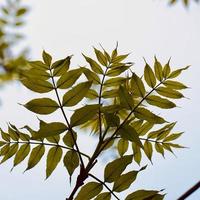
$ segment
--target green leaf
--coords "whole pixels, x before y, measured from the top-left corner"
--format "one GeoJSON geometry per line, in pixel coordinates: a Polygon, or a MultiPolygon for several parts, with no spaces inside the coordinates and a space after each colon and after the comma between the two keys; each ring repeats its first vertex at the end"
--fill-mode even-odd
{"type": "Polygon", "coordinates": [[[51,68],[52,70],[53,68],[53,76],[60,76],[64,74],[68,71],[71,61],[72,56],[69,56],[64,59],[59,60],[54,63],[53,64],[51,68]]]}
{"type": "Polygon", "coordinates": [[[8,133],[5,133],[0,127],[1,135],[2,139],[7,142],[10,142],[10,137],[8,133]]]}
{"type": "Polygon", "coordinates": [[[87,62],[90,64],[91,69],[95,72],[99,74],[103,74],[103,71],[100,65],[94,60],[88,57],[83,54],[82,54],[87,62]]]}
{"type": "Polygon", "coordinates": [[[7,144],[3,146],[0,150],[0,156],[2,156],[6,155],[9,151],[10,147],[10,143],[7,143],[7,144]]]}
{"type": "Polygon", "coordinates": [[[75,199],[76,200],[89,200],[95,197],[96,196],[102,191],[103,187],[100,183],[94,182],[90,182],[88,183],[83,186],[75,199]]]}
{"type": "Polygon", "coordinates": [[[4,156],[0,163],[1,164],[6,161],[14,155],[15,155],[18,149],[18,144],[16,143],[10,146],[8,151],[4,156]]]}
{"type": "Polygon", "coordinates": [[[179,133],[174,133],[170,135],[163,140],[163,142],[167,142],[172,141],[180,137],[183,133],[183,132],[179,133]]]}
{"type": "Polygon", "coordinates": [[[168,78],[173,79],[171,78],[175,78],[180,75],[182,71],[186,70],[191,66],[186,66],[186,67],[178,69],[172,72],[171,73],[168,78]]]}
{"type": "Polygon", "coordinates": [[[123,172],[126,168],[128,164],[129,165],[132,161],[133,156],[131,155],[126,155],[128,156],[124,156],[115,160],[111,162],[106,165],[104,173],[104,177],[105,181],[111,183],[119,178],[119,177],[123,172]],[[116,170],[113,170],[114,169],[116,170]]]}
{"type": "Polygon", "coordinates": [[[39,80],[37,79],[42,80],[48,80],[50,78],[50,74],[44,70],[46,70],[47,69],[43,69],[31,68],[32,69],[23,70],[21,74],[21,76],[27,78],[29,80],[39,80]]]}
{"type": "Polygon", "coordinates": [[[144,151],[149,160],[151,161],[152,157],[153,149],[152,145],[149,141],[145,141],[144,146],[144,151]]]}
{"type": "Polygon", "coordinates": [[[135,162],[139,165],[140,165],[141,159],[142,158],[141,149],[137,144],[133,142],[132,145],[133,153],[135,162]]]}
{"type": "Polygon", "coordinates": [[[45,148],[44,145],[40,144],[42,145],[39,145],[33,148],[33,149],[31,153],[28,161],[28,165],[25,171],[26,171],[34,167],[38,164],[45,152],[45,148]]]}
{"type": "Polygon", "coordinates": [[[154,114],[148,110],[144,108],[137,108],[134,113],[135,114],[135,118],[136,117],[139,119],[145,120],[151,123],[157,124],[161,124],[167,122],[164,119],[154,114]]]}
{"type": "Polygon", "coordinates": [[[56,122],[48,123],[45,122],[40,120],[40,127],[39,131],[38,131],[33,135],[32,139],[35,139],[48,137],[61,134],[62,133],[67,130],[67,126],[64,124],[60,122],[56,122]]]}
{"type": "Polygon", "coordinates": [[[128,149],[129,143],[128,141],[124,139],[120,139],[118,143],[117,150],[118,148],[118,152],[121,157],[126,153],[128,149]]]}
{"type": "Polygon", "coordinates": [[[139,146],[142,148],[143,148],[143,146],[139,138],[139,136],[135,129],[133,127],[126,125],[124,126],[118,130],[117,134],[119,134],[123,139],[128,140],[132,142],[134,142],[139,146]]]}
{"type": "Polygon", "coordinates": [[[111,89],[113,90],[104,91],[102,94],[102,98],[106,98],[104,99],[110,98],[114,98],[118,96],[118,91],[120,90],[116,89],[111,89]]]}
{"type": "Polygon", "coordinates": [[[94,50],[97,58],[99,62],[100,63],[104,66],[107,66],[107,60],[103,53],[97,49],[95,47],[94,50]]]}
{"type": "Polygon", "coordinates": [[[157,142],[155,144],[155,148],[158,153],[160,153],[164,158],[164,150],[161,144],[157,142]]]}
{"type": "Polygon", "coordinates": [[[156,84],[156,79],[153,71],[150,66],[146,63],[146,65],[144,71],[144,76],[145,80],[150,87],[153,88],[154,88],[154,87],[156,84]]]}
{"type": "Polygon", "coordinates": [[[85,82],[81,83],[74,87],[66,93],[65,94],[63,97],[63,106],[73,106],[80,102],[86,95],[92,84],[92,82],[88,81],[89,82],[85,82]]]}
{"type": "Polygon", "coordinates": [[[149,123],[148,121],[144,123],[137,131],[140,136],[142,136],[146,134],[150,129],[151,131],[151,128],[155,125],[153,123],[149,123]]]}
{"type": "Polygon", "coordinates": [[[99,104],[95,104],[93,105],[87,105],[74,111],[73,115],[71,117],[70,124],[72,127],[80,125],[92,119],[97,113],[99,109],[100,105],[99,104]]]}
{"type": "Polygon", "coordinates": [[[118,94],[120,99],[120,105],[126,108],[127,109],[132,110],[134,106],[134,102],[132,97],[128,92],[126,88],[122,86],[120,86],[118,94]]]}
{"type": "Polygon", "coordinates": [[[97,200],[111,200],[111,193],[109,192],[105,192],[100,194],[94,199],[97,200]]]}
{"type": "Polygon", "coordinates": [[[46,140],[52,143],[58,144],[60,140],[60,135],[54,135],[56,136],[47,137],[46,140]]]}
{"type": "Polygon", "coordinates": [[[52,58],[47,52],[43,51],[42,55],[44,63],[48,66],[52,65],[51,64],[52,58]]]}
{"type": "Polygon", "coordinates": [[[87,95],[86,93],[86,98],[92,99],[92,100],[97,98],[98,97],[98,93],[94,90],[93,89],[89,89],[87,95]]]}
{"type": "Polygon", "coordinates": [[[127,173],[120,176],[115,182],[113,186],[113,191],[117,192],[121,192],[129,188],[132,183],[136,180],[138,172],[139,172],[145,169],[146,167],[146,166],[142,168],[138,171],[131,171],[127,173]]]}
{"type": "Polygon", "coordinates": [[[62,157],[62,148],[58,147],[52,147],[49,151],[47,156],[46,171],[46,179],[50,176],[57,166],[60,161],[62,157]]]}
{"type": "Polygon", "coordinates": [[[170,63],[170,58],[168,62],[167,63],[167,65],[166,63],[163,69],[163,77],[166,78],[168,77],[171,71],[169,63],[170,63]]]}
{"type": "Polygon", "coordinates": [[[28,11],[27,8],[21,8],[17,10],[16,15],[18,17],[23,15],[28,11]]]}
{"type": "Polygon", "coordinates": [[[54,89],[53,85],[49,82],[44,80],[40,80],[34,79],[35,80],[22,79],[21,81],[24,86],[33,91],[39,93],[46,93],[52,91],[54,89]]]}
{"type": "Polygon", "coordinates": [[[163,83],[166,87],[171,88],[176,90],[180,90],[188,88],[188,87],[184,85],[184,84],[177,81],[174,81],[168,80],[163,83]]]}
{"type": "Polygon", "coordinates": [[[120,119],[116,114],[112,113],[105,113],[106,126],[107,125],[109,127],[118,127],[120,123],[120,119]]]}
{"type": "Polygon", "coordinates": [[[113,58],[112,61],[114,63],[118,63],[122,61],[128,57],[129,55],[130,54],[126,54],[124,55],[120,55],[113,58]]]}
{"type": "Polygon", "coordinates": [[[71,70],[65,73],[58,79],[57,83],[57,87],[61,89],[66,89],[74,85],[74,84],[81,75],[82,74],[82,70],[80,69],[73,69],[75,70],[71,70]]]}
{"type": "Polygon", "coordinates": [[[117,67],[113,67],[110,69],[108,71],[106,75],[110,77],[115,77],[119,75],[129,69],[132,65],[132,62],[131,64],[127,64],[119,63],[121,64],[117,67]]]}
{"type": "Polygon", "coordinates": [[[8,128],[8,132],[12,140],[13,139],[14,141],[18,141],[19,139],[19,135],[17,131],[13,129],[9,126],[8,128]]]}
{"type": "Polygon", "coordinates": [[[162,98],[158,96],[152,95],[150,97],[149,95],[146,99],[147,102],[151,105],[159,107],[164,109],[168,109],[176,107],[176,104],[175,104],[167,99],[162,98]]]}
{"type": "Polygon", "coordinates": [[[118,86],[124,83],[127,79],[127,78],[122,77],[118,77],[116,78],[112,78],[105,81],[104,85],[105,87],[109,87],[118,86]]]}
{"type": "Polygon", "coordinates": [[[146,199],[153,200],[153,196],[154,198],[159,192],[160,191],[146,190],[139,190],[137,191],[136,191],[128,195],[125,199],[126,200],[142,200],[146,199]]]}
{"type": "Polygon", "coordinates": [[[59,107],[59,106],[54,100],[47,98],[37,98],[39,99],[35,99],[30,101],[24,105],[27,109],[38,114],[50,114],[57,110],[59,107]]]}
{"type": "Polygon", "coordinates": [[[14,164],[13,168],[14,167],[21,163],[28,155],[30,151],[30,144],[23,144],[19,149],[15,156],[14,160],[14,164]]]}
{"type": "Polygon", "coordinates": [[[145,93],[145,88],[143,83],[141,79],[134,73],[133,74],[131,80],[131,86],[132,90],[137,96],[144,97],[145,93]]]}
{"type": "Polygon", "coordinates": [[[154,69],[156,78],[160,81],[163,79],[162,65],[161,64],[157,59],[155,56],[154,69]]]}
{"type": "Polygon", "coordinates": [[[6,142],[2,141],[0,141],[0,147],[5,146],[3,145],[8,144],[6,142]]]}
{"type": "Polygon", "coordinates": [[[156,90],[157,93],[161,95],[169,98],[176,99],[182,98],[184,97],[183,94],[182,94],[179,92],[170,88],[166,87],[158,87],[156,90]]]}
{"type": "Polygon", "coordinates": [[[48,65],[47,65],[40,61],[28,61],[28,64],[31,68],[41,70],[48,70],[49,69],[48,65]]]}
{"type": "Polygon", "coordinates": [[[63,141],[65,145],[72,148],[74,145],[74,140],[75,138],[75,142],[77,139],[77,134],[74,130],[73,133],[74,139],[73,140],[72,133],[68,131],[63,138],[63,141]]]}
{"type": "Polygon", "coordinates": [[[74,171],[79,165],[79,157],[77,153],[78,152],[72,151],[68,151],[65,156],[63,162],[64,162],[64,166],[66,167],[68,172],[70,176],[71,177],[74,171]]]}
{"type": "Polygon", "coordinates": [[[84,74],[88,80],[88,81],[92,81],[94,85],[95,84],[100,84],[101,81],[100,80],[99,76],[95,73],[88,69],[84,67],[81,67],[81,69],[82,69],[84,74]]]}

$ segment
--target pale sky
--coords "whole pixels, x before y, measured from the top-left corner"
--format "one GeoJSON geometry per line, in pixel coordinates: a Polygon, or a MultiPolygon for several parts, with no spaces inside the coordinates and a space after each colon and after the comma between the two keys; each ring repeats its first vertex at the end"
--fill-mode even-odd
{"type": "MultiPolygon", "coordinates": [[[[42,50],[44,49],[51,53],[55,59],[62,58],[68,55],[74,54],[73,62],[74,66],[85,63],[81,55],[81,52],[92,54],[92,46],[96,46],[100,43],[109,50],[114,49],[117,40],[119,43],[119,51],[123,53],[132,52],[130,58],[135,64],[135,71],[141,73],[144,66],[143,57],[152,64],[154,55],[157,55],[161,62],[165,63],[172,56],[172,66],[177,67],[192,66],[187,72],[183,73],[181,80],[191,88],[184,93],[189,99],[184,99],[178,102],[179,108],[168,111],[161,111],[169,121],[178,121],[176,129],[177,130],[186,132],[178,142],[190,148],[175,151],[177,158],[171,154],[167,154],[165,159],[156,154],[153,159],[153,167],[146,159],[142,164],[150,164],[146,170],[139,174],[137,181],[132,185],[131,190],[125,192],[119,197],[122,199],[130,192],[139,188],[150,189],[161,189],[165,188],[167,193],[166,200],[174,200],[194,184],[200,179],[200,147],[199,116],[200,112],[199,99],[200,83],[199,85],[200,65],[200,5],[192,4],[189,9],[186,9],[180,4],[170,8],[164,1],[156,0],[62,0],[55,1],[43,0],[33,0],[23,1],[32,9],[27,18],[28,23],[23,29],[27,39],[23,42],[23,46],[30,46],[30,58],[35,59],[40,59],[42,50]]],[[[12,160],[0,166],[0,199],[7,200],[47,200],[61,200],[66,198],[70,191],[67,173],[61,164],[47,181],[44,181],[45,175],[45,165],[43,161],[34,169],[24,174],[22,173],[26,166],[27,161],[18,167],[11,173],[9,172],[12,167],[12,160]]],[[[17,104],[18,103],[24,103],[37,96],[17,83],[13,83],[0,89],[0,98],[3,103],[0,108],[0,123],[1,127],[6,127],[6,122],[10,121],[20,127],[27,124],[36,127],[38,122],[35,115],[17,104]]],[[[93,139],[89,139],[81,134],[81,145],[83,151],[90,152],[90,149],[86,149],[85,144],[92,143],[93,139]]],[[[188,198],[190,200],[200,200],[200,191],[188,198]]],[[[56,113],[50,120],[60,120],[61,116],[60,113],[56,113]]],[[[98,176],[102,174],[102,167],[100,166],[94,170],[98,176]]]]}

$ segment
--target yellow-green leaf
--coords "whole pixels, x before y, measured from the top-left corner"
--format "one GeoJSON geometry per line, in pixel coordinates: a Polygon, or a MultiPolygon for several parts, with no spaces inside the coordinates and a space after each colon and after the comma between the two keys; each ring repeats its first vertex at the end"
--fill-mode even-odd
{"type": "Polygon", "coordinates": [[[182,98],[184,97],[183,94],[178,91],[175,90],[167,87],[158,87],[156,90],[157,93],[161,95],[169,98],[176,99],[182,98]]]}
{"type": "Polygon", "coordinates": [[[146,155],[149,159],[151,162],[153,152],[153,148],[151,143],[149,141],[145,141],[144,146],[144,151],[146,155]]]}
{"type": "Polygon", "coordinates": [[[159,107],[164,109],[168,109],[176,107],[176,104],[175,104],[167,99],[162,98],[158,96],[152,95],[150,97],[149,95],[146,99],[147,102],[151,105],[159,107]]]}
{"type": "Polygon", "coordinates": [[[65,94],[63,97],[63,106],[73,106],[80,102],[86,95],[92,84],[92,82],[88,81],[89,82],[85,82],[81,83],[74,87],[66,93],[65,94]]]}
{"type": "Polygon", "coordinates": [[[167,63],[167,65],[166,63],[163,69],[163,77],[166,78],[168,77],[171,71],[171,69],[169,64],[170,62],[170,58],[168,62],[167,63]]]}
{"type": "Polygon", "coordinates": [[[95,84],[100,84],[100,79],[98,75],[90,70],[84,67],[81,67],[81,69],[82,69],[84,74],[88,80],[88,81],[92,81],[94,85],[95,84]]]}
{"type": "Polygon", "coordinates": [[[33,68],[35,69],[42,70],[48,70],[49,69],[48,65],[47,65],[44,63],[40,61],[28,61],[28,65],[33,68]]]}
{"type": "Polygon", "coordinates": [[[68,172],[70,176],[71,177],[74,171],[79,165],[79,157],[77,153],[78,152],[72,151],[68,151],[65,156],[63,162],[64,162],[64,166],[66,167],[68,172]]]}
{"type": "Polygon", "coordinates": [[[163,142],[167,142],[172,141],[180,137],[183,133],[183,132],[179,133],[174,133],[166,137],[163,141],[163,142]]]}
{"type": "Polygon", "coordinates": [[[132,145],[133,152],[135,163],[136,161],[138,165],[140,165],[141,159],[142,158],[141,149],[137,144],[133,142],[132,145]]]}
{"type": "Polygon", "coordinates": [[[156,78],[160,81],[163,79],[162,65],[161,64],[157,59],[155,56],[154,69],[156,78]]]}
{"type": "Polygon", "coordinates": [[[83,186],[75,199],[76,200],[89,200],[95,197],[96,196],[102,191],[103,187],[100,183],[94,182],[90,182],[88,183],[83,186]]]}
{"type": "Polygon", "coordinates": [[[28,155],[30,151],[30,144],[23,144],[19,149],[15,156],[14,161],[14,167],[21,163],[28,155]]]}
{"type": "Polygon", "coordinates": [[[188,88],[188,87],[184,85],[184,84],[177,81],[174,81],[168,80],[163,83],[166,87],[171,88],[176,90],[180,90],[188,88]]]}
{"type": "Polygon", "coordinates": [[[86,122],[92,119],[97,113],[99,109],[100,105],[99,104],[95,104],[93,105],[87,105],[83,107],[76,110],[75,111],[71,117],[70,124],[72,127],[77,126],[86,122]]]}
{"type": "Polygon", "coordinates": [[[32,138],[35,139],[48,137],[61,134],[62,133],[67,130],[67,126],[64,124],[60,122],[56,122],[48,123],[45,122],[40,120],[40,127],[39,131],[35,132],[32,138]]]}
{"type": "Polygon", "coordinates": [[[97,200],[111,200],[111,193],[109,192],[105,192],[100,194],[94,199],[97,200]]]}
{"type": "Polygon", "coordinates": [[[118,86],[124,83],[127,79],[127,78],[122,77],[118,77],[116,78],[112,78],[105,81],[104,85],[105,87],[109,87],[118,86]]]}
{"type": "Polygon", "coordinates": [[[170,73],[170,74],[168,78],[173,79],[171,78],[175,78],[180,75],[182,71],[186,70],[191,66],[186,66],[186,67],[178,69],[170,73]]]}
{"type": "Polygon", "coordinates": [[[49,66],[51,65],[52,58],[51,55],[44,51],[43,51],[42,55],[44,63],[49,66]]]}
{"type": "Polygon", "coordinates": [[[118,152],[121,157],[126,153],[128,149],[129,143],[128,141],[124,139],[120,139],[117,146],[118,152]]]}
{"type": "Polygon", "coordinates": [[[120,105],[126,108],[127,109],[132,110],[134,106],[134,102],[132,97],[128,92],[126,88],[122,86],[120,86],[118,94],[119,96],[120,101],[120,105]]]}
{"type": "Polygon", "coordinates": [[[107,66],[107,61],[106,57],[102,52],[95,48],[94,49],[95,53],[97,58],[99,62],[100,63],[104,66],[107,66]]]}
{"type": "Polygon", "coordinates": [[[53,100],[48,98],[37,98],[39,99],[34,99],[30,101],[24,105],[27,109],[38,114],[50,114],[57,110],[59,107],[57,103],[53,100]]]}
{"type": "Polygon", "coordinates": [[[10,146],[8,151],[4,156],[0,163],[1,164],[6,161],[14,155],[15,155],[18,149],[18,144],[16,143],[10,146]]]}
{"type": "Polygon", "coordinates": [[[32,150],[28,161],[28,165],[25,171],[26,171],[36,166],[39,162],[43,156],[45,152],[45,148],[44,145],[40,144],[42,145],[39,145],[33,148],[33,150],[32,150]]]}
{"type": "Polygon", "coordinates": [[[81,75],[82,73],[81,69],[75,69],[70,71],[69,71],[65,73],[58,79],[57,83],[57,87],[61,89],[66,89],[74,85],[74,84],[81,75]]]}
{"type": "Polygon", "coordinates": [[[73,132],[73,136],[72,138],[72,133],[68,131],[63,138],[63,141],[65,145],[72,148],[73,147],[75,143],[74,142],[74,138],[76,142],[77,138],[77,134],[74,130],[73,132]]]}
{"type": "Polygon", "coordinates": [[[99,74],[103,74],[103,71],[100,65],[94,60],[88,57],[83,54],[82,54],[87,62],[88,62],[90,66],[93,71],[99,74]]]}
{"type": "Polygon", "coordinates": [[[141,79],[134,73],[133,74],[131,80],[131,85],[132,91],[133,91],[135,95],[142,97],[144,97],[145,93],[145,88],[143,83],[141,79]]]}
{"type": "Polygon", "coordinates": [[[156,79],[153,71],[150,66],[146,63],[146,65],[144,71],[144,76],[145,80],[150,87],[153,88],[154,88],[154,87],[156,84],[156,79]]]}
{"type": "Polygon", "coordinates": [[[50,176],[57,166],[61,159],[62,155],[62,148],[60,147],[52,147],[49,151],[47,156],[46,171],[46,179],[50,176]]]}
{"type": "Polygon", "coordinates": [[[137,108],[134,113],[137,118],[140,119],[145,120],[151,123],[157,124],[161,124],[166,122],[163,118],[158,116],[154,114],[148,110],[144,108],[137,108]]]}
{"type": "Polygon", "coordinates": [[[104,175],[104,179],[105,181],[110,183],[118,179],[119,177],[126,168],[132,161],[133,156],[131,155],[126,155],[128,156],[124,156],[113,161],[108,163],[105,168],[104,175]],[[116,170],[113,170],[114,169],[116,170]]]}

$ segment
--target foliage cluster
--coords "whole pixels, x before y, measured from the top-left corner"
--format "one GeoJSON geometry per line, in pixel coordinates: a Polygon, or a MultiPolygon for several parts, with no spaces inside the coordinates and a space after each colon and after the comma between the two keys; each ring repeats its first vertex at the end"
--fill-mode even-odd
{"type": "MultiPolygon", "coordinates": [[[[67,199],[70,200],[92,199],[99,200],[119,199],[118,194],[128,189],[135,180],[140,172],[146,169],[146,165],[134,170],[133,168],[135,161],[139,166],[144,155],[152,162],[152,155],[157,152],[164,157],[166,151],[173,153],[174,148],[184,148],[180,145],[173,142],[182,135],[182,132],[177,132],[173,130],[176,122],[171,123],[159,115],[154,113],[150,109],[156,107],[159,109],[171,109],[176,107],[175,100],[185,97],[181,91],[188,87],[175,79],[188,67],[172,70],[170,66],[170,60],[163,66],[155,56],[154,64],[153,68],[145,61],[144,73],[143,76],[137,76],[133,67],[133,63],[125,61],[129,54],[118,54],[118,46],[110,54],[102,48],[102,50],[94,48],[95,59],[82,54],[88,66],[80,66],[72,69],[70,65],[72,56],[53,62],[51,55],[44,51],[42,55],[44,61],[32,61],[28,62],[29,68],[23,72],[22,84],[30,90],[41,94],[41,98],[37,98],[30,101],[23,105],[27,109],[39,115],[49,115],[60,110],[65,122],[61,121],[46,122],[39,118],[39,130],[33,130],[29,125],[19,128],[10,123],[7,131],[1,130],[0,148],[1,164],[13,157],[14,158],[13,169],[28,157],[28,164],[26,170],[31,169],[37,165],[46,152],[46,179],[50,176],[60,162],[62,162],[68,172],[70,180],[76,169],[78,173],[75,184],[72,189],[71,193],[67,199]],[[117,158],[111,161],[105,165],[104,174],[103,178],[96,177],[92,172],[93,167],[98,164],[98,160],[104,153],[111,149],[117,153],[117,158]],[[91,137],[95,137],[97,142],[95,151],[90,155],[86,155],[80,148],[79,134],[84,131],[86,133],[93,133],[91,137]],[[70,110],[74,110],[69,117],[65,112],[70,110]],[[55,93],[55,98],[50,98],[47,94],[55,93]]],[[[133,199],[138,200],[144,199],[159,200],[163,199],[165,195],[162,191],[148,190],[139,190],[127,195],[124,199],[129,200],[133,199]]]]}

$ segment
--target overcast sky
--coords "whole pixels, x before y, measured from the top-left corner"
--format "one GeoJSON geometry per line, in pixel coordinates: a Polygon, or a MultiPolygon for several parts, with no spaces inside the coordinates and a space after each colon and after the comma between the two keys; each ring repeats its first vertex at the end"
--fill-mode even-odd
{"type": "MultiPolygon", "coordinates": [[[[178,108],[162,113],[171,121],[178,121],[176,129],[177,130],[186,132],[178,142],[190,148],[176,151],[177,158],[168,153],[165,160],[159,155],[154,156],[153,161],[153,167],[146,159],[143,163],[149,163],[149,168],[140,174],[138,180],[133,184],[132,191],[139,188],[152,189],[161,189],[165,188],[167,193],[166,199],[171,200],[175,199],[193,185],[200,179],[200,145],[199,116],[200,112],[199,99],[200,83],[199,85],[200,67],[200,5],[192,4],[189,9],[185,9],[180,3],[173,7],[169,7],[164,1],[158,0],[61,0],[54,1],[43,0],[34,0],[24,1],[31,9],[31,13],[27,17],[28,24],[23,28],[26,38],[23,44],[25,46],[30,46],[30,58],[35,59],[41,58],[41,52],[44,49],[51,53],[55,59],[62,58],[68,55],[74,54],[73,65],[86,64],[81,56],[81,52],[92,54],[92,45],[96,46],[100,43],[109,50],[114,49],[117,40],[119,43],[119,50],[123,53],[132,52],[130,58],[135,64],[135,71],[140,73],[143,69],[144,65],[142,57],[145,57],[149,63],[153,63],[153,56],[156,55],[164,63],[172,56],[172,66],[177,67],[192,66],[187,72],[183,73],[181,80],[191,88],[184,93],[189,99],[183,99],[177,104],[182,108],[178,108]]],[[[11,173],[8,171],[12,168],[11,160],[0,167],[0,199],[7,200],[46,200],[65,199],[70,190],[66,171],[61,164],[50,178],[44,182],[45,174],[45,166],[43,162],[30,172],[22,173],[26,166],[26,162],[11,173]]],[[[19,102],[24,103],[37,96],[17,83],[13,83],[1,89],[0,96],[2,103],[0,110],[0,123],[1,127],[6,127],[6,122],[10,121],[19,126],[29,124],[34,127],[38,123],[35,115],[25,109],[17,104],[19,102]]],[[[82,141],[81,145],[87,153],[89,150],[85,148],[85,144],[94,141],[81,136],[82,141]]],[[[194,200],[200,199],[200,191],[187,199],[194,200]]],[[[52,120],[60,120],[60,113],[56,113],[52,120]]],[[[94,169],[98,175],[102,174],[101,167],[94,169]]],[[[125,193],[119,198],[123,199],[125,193]]]]}

